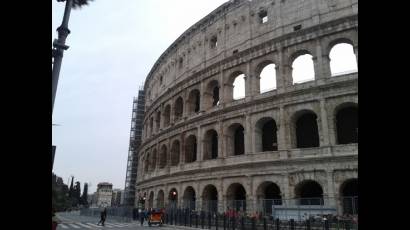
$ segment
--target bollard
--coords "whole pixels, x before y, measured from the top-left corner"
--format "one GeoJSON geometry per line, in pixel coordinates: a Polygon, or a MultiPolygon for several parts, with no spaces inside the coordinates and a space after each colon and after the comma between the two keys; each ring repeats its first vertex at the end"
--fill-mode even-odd
{"type": "Polygon", "coordinates": [[[294,219],[290,219],[290,230],[295,230],[295,226],[294,219]]]}
{"type": "Polygon", "coordinates": [[[241,217],[241,230],[245,230],[244,219],[244,217],[241,217]]]}
{"type": "Polygon", "coordinates": [[[279,230],[280,228],[280,222],[278,217],[275,222],[276,228],[275,230],[279,230]]]}
{"type": "Polygon", "coordinates": [[[216,230],[218,230],[218,224],[219,226],[218,218],[218,214],[216,214],[215,217],[215,224],[216,230]]]}
{"type": "Polygon", "coordinates": [[[226,227],[226,215],[223,215],[223,230],[227,230],[226,227]]]}
{"type": "Polygon", "coordinates": [[[307,219],[306,222],[306,230],[311,230],[311,226],[310,219],[307,219]]]}
{"type": "Polygon", "coordinates": [[[263,219],[263,229],[266,230],[267,230],[267,224],[265,216],[263,219]]]}
{"type": "Polygon", "coordinates": [[[211,229],[211,214],[212,213],[208,212],[208,228],[211,229]]]}
{"type": "Polygon", "coordinates": [[[329,221],[326,219],[324,222],[324,228],[325,230],[329,230],[329,221]]]}

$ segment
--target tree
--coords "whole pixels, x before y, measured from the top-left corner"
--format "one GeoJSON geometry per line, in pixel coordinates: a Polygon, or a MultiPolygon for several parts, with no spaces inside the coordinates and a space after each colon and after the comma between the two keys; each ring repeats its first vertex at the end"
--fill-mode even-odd
{"type": "Polygon", "coordinates": [[[81,191],[80,182],[77,181],[75,186],[74,188],[72,200],[73,202],[73,207],[77,207],[78,206],[80,201],[81,191]]]}
{"type": "Polygon", "coordinates": [[[88,185],[86,182],[84,185],[83,194],[81,198],[80,203],[81,204],[85,206],[88,206],[88,185]]]}
{"type": "Polygon", "coordinates": [[[69,190],[69,197],[70,199],[73,198],[74,190],[73,183],[74,177],[72,176],[71,184],[69,190]]]}

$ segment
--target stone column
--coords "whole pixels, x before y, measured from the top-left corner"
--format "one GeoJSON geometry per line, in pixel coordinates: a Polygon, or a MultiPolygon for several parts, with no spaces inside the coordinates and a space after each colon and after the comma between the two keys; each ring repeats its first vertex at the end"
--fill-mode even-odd
{"type": "Polygon", "coordinates": [[[252,151],[253,147],[252,138],[253,129],[251,120],[251,116],[250,114],[246,114],[245,117],[245,127],[244,140],[245,150],[244,148],[245,154],[250,154],[254,151],[252,151]]]}
{"type": "Polygon", "coordinates": [[[283,181],[282,179],[283,183],[282,181],[281,191],[282,199],[290,199],[294,198],[292,196],[293,192],[290,191],[289,176],[289,174],[285,174],[284,176],[283,174],[283,181]]]}
{"type": "Polygon", "coordinates": [[[197,161],[202,161],[203,157],[202,158],[202,153],[203,139],[201,133],[201,126],[198,125],[197,128],[197,161]]]}
{"type": "Polygon", "coordinates": [[[330,64],[330,60],[328,55],[325,50],[327,49],[323,46],[318,38],[316,41],[316,55],[313,59],[314,63],[315,79],[319,84],[323,83],[324,79],[329,78],[331,77],[330,64]]]}
{"type": "Polygon", "coordinates": [[[225,138],[223,126],[223,122],[221,121],[219,121],[218,124],[219,130],[217,130],[218,134],[218,158],[225,158],[227,156],[226,153],[225,138]]]}
{"type": "Polygon", "coordinates": [[[224,71],[222,70],[220,71],[219,80],[220,91],[219,94],[219,106],[221,106],[223,108],[225,105],[226,100],[225,100],[224,96],[225,98],[225,86],[223,74],[224,71]]]}
{"type": "Polygon", "coordinates": [[[253,79],[254,77],[252,73],[251,72],[251,65],[249,60],[246,65],[246,73],[244,78],[245,80],[245,95],[246,101],[251,100],[253,95],[252,88],[254,87],[252,87],[254,79],[253,79]]]}
{"type": "Polygon", "coordinates": [[[277,138],[278,142],[278,151],[280,151],[280,158],[285,159],[287,158],[287,152],[290,148],[288,137],[288,130],[287,130],[289,126],[287,123],[286,116],[284,108],[284,106],[280,106],[279,117],[279,123],[277,123],[278,132],[279,134],[277,138]]]}
{"type": "Polygon", "coordinates": [[[277,71],[276,78],[277,76],[277,87],[278,93],[282,93],[285,92],[287,87],[292,85],[292,70],[291,63],[287,62],[289,61],[285,50],[283,49],[282,48],[278,55],[278,66],[276,67],[277,71]]]}
{"type": "Polygon", "coordinates": [[[337,209],[337,198],[335,193],[335,189],[333,181],[333,170],[326,170],[327,189],[327,194],[323,197],[326,199],[324,203],[327,206],[333,207],[337,209]]]}
{"type": "Polygon", "coordinates": [[[182,165],[185,163],[185,133],[181,133],[180,136],[180,157],[179,155],[180,159],[179,164],[182,165]]]}
{"type": "Polygon", "coordinates": [[[329,141],[329,135],[328,118],[326,108],[326,103],[324,98],[323,98],[321,99],[320,100],[320,109],[321,115],[320,113],[321,120],[320,118],[321,124],[321,137],[322,135],[320,146],[329,146],[330,142],[329,141]]]}

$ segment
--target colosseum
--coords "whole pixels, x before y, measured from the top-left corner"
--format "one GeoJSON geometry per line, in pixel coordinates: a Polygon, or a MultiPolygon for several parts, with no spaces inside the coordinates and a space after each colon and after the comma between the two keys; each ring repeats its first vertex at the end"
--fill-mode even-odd
{"type": "Polygon", "coordinates": [[[318,207],[333,213],[341,214],[357,211],[358,161],[358,73],[357,69],[338,73],[334,68],[337,61],[344,63],[348,57],[356,64],[358,56],[358,0],[232,0],[223,4],[186,30],[158,59],[147,76],[144,86],[145,96],[145,110],[142,139],[138,152],[139,157],[136,190],[136,198],[144,201],[145,207],[180,207],[221,212],[231,208],[247,212],[257,210],[270,215],[273,208],[318,207]],[[333,59],[332,53],[340,45],[349,55],[333,59]],[[305,70],[295,64],[302,58],[307,61],[305,70]],[[267,69],[272,70],[267,78],[261,75],[267,69]],[[296,79],[296,72],[306,78],[296,79]]]}

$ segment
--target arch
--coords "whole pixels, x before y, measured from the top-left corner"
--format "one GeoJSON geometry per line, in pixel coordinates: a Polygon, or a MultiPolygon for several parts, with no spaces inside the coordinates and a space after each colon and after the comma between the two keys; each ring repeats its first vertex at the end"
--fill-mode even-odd
{"type": "Polygon", "coordinates": [[[357,104],[349,103],[345,103],[347,104],[342,105],[337,108],[335,118],[337,143],[340,144],[358,143],[358,111],[357,104]]]}
{"type": "Polygon", "coordinates": [[[192,186],[188,186],[185,190],[183,196],[183,207],[188,209],[191,210],[195,210],[196,204],[196,195],[195,191],[192,186]]]}
{"type": "Polygon", "coordinates": [[[333,45],[329,53],[330,66],[331,72],[331,76],[336,76],[351,73],[357,72],[357,60],[355,55],[353,45],[350,43],[342,42],[340,41],[344,41],[340,39],[338,43],[333,43],[333,45]]]}
{"type": "Polygon", "coordinates": [[[186,107],[188,112],[190,115],[196,113],[198,113],[200,110],[200,91],[196,89],[193,89],[189,94],[189,96],[186,103],[187,105],[186,107]]]}
{"type": "Polygon", "coordinates": [[[164,208],[165,206],[164,199],[165,195],[164,197],[164,192],[163,190],[159,190],[157,197],[157,208],[164,208]]]}
{"type": "Polygon", "coordinates": [[[170,125],[171,108],[171,106],[169,104],[165,106],[163,117],[164,123],[164,127],[166,127],[170,125]]]}
{"type": "Polygon", "coordinates": [[[176,188],[171,188],[168,194],[168,201],[169,207],[175,209],[177,207],[178,201],[178,192],[176,188]]]}
{"type": "Polygon", "coordinates": [[[202,209],[205,211],[211,212],[215,212],[215,214],[218,210],[218,192],[215,186],[211,184],[209,184],[205,186],[202,193],[202,200],[203,198],[202,205],[202,209]]]}
{"type": "Polygon", "coordinates": [[[150,156],[151,156],[150,165],[150,170],[153,171],[156,169],[157,157],[157,150],[158,149],[154,148],[151,153],[150,156]]]}
{"type": "Polygon", "coordinates": [[[209,109],[213,107],[218,106],[220,102],[220,86],[218,81],[216,80],[211,80],[207,85],[204,94],[204,100],[203,104],[205,109],[209,109]]]}
{"type": "Polygon", "coordinates": [[[155,128],[156,132],[159,132],[160,128],[161,117],[161,113],[159,110],[156,114],[155,124],[156,124],[155,128]]]}
{"type": "Polygon", "coordinates": [[[319,133],[317,121],[317,115],[312,111],[308,110],[304,110],[296,113],[294,121],[296,142],[296,148],[304,148],[319,147],[319,133]]]}
{"type": "Polygon", "coordinates": [[[352,178],[343,182],[340,188],[340,195],[342,200],[343,214],[357,214],[358,212],[358,179],[356,178],[352,178]]]}
{"type": "Polygon", "coordinates": [[[186,163],[190,163],[196,161],[197,159],[197,140],[195,135],[191,135],[187,137],[185,141],[185,161],[186,163]]]}
{"type": "Polygon", "coordinates": [[[159,168],[161,169],[165,167],[166,167],[168,159],[167,158],[168,153],[167,152],[167,147],[164,143],[161,147],[159,161],[159,168]]]}
{"type": "Polygon", "coordinates": [[[153,127],[154,129],[154,120],[152,116],[150,119],[150,125],[149,123],[150,127],[150,135],[153,135],[154,131],[153,127]]]}
{"type": "Polygon", "coordinates": [[[178,97],[175,102],[174,109],[174,113],[175,119],[176,121],[182,119],[183,113],[183,101],[182,97],[178,97]]]}
{"type": "Polygon", "coordinates": [[[256,194],[259,208],[265,216],[266,215],[271,215],[272,213],[272,205],[282,205],[282,198],[281,191],[278,185],[270,181],[265,181],[259,185],[256,191],[256,194]]]}
{"type": "Polygon", "coordinates": [[[244,133],[244,129],[242,125],[238,123],[233,123],[235,124],[230,125],[227,131],[226,139],[227,147],[227,152],[228,156],[243,155],[245,152],[244,133]]]}
{"type": "Polygon", "coordinates": [[[293,55],[291,61],[293,58],[292,65],[292,80],[293,84],[303,83],[306,82],[315,80],[315,73],[314,69],[313,56],[307,51],[303,50],[297,52],[293,55]]]}
{"type": "Polygon", "coordinates": [[[255,142],[256,152],[275,151],[279,150],[278,149],[277,132],[277,126],[275,120],[270,117],[266,117],[262,118],[256,122],[255,131],[255,142]]]}
{"type": "Polygon", "coordinates": [[[295,187],[295,196],[298,200],[299,205],[324,205],[323,198],[323,190],[321,185],[317,182],[313,180],[305,180],[298,183],[295,187]]]}
{"type": "Polygon", "coordinates": [[[171,166],[175,166],[179,164],[180,158],[180,144],[179,140],[175,140],[172,144],[171,151],[171,166]]]}
{"type": "Polygon", "coordinates": [[[276,75],[276,66],[273,62],[269,61],[264,61],[266,62],[261,63],[259,68],[261,68],[261,70],[259,73],[259,77],[260,93],[271,91],[276,89],[277,82],[276,75]]]}
{"type": "Polygon", "coordinates": [[[149,210],[150,208],[154,208],[153,202],[154,200],[154,193],[152,190],[149,194],[148,205],[149,210]]]}
{"type": "Polygon", "coordinates": [[[218,157],[218,133],[213,129],[211,129],[207,131],[204,136],[203,153],[203,158],[204,160],[215,159],[218,157]]]}
{"type": "Polygon", "coordinates": [[[146,174],[149,170],[149,156],[148,153],[145,157],[144,162],[144,171],[146,174]]]}
{"type": "Polygon", "coordinates": [[[228,209],[232,208],[237,211],[246,211],[246,191],[242,184],[238,183],[233,183],[228,187],[226,195],[227,200],[228,204],[227,205],[228,209]]]}
{"type": "Polygon", "coordinates": [[[241,99],[245,97],[245,77],[246,77],[244,73],[240,71],[236,71],[231,74],[230,73],[225,89],[224,87],[225,93],[225,98],[227,102],[228,102],[241,99]]]}

